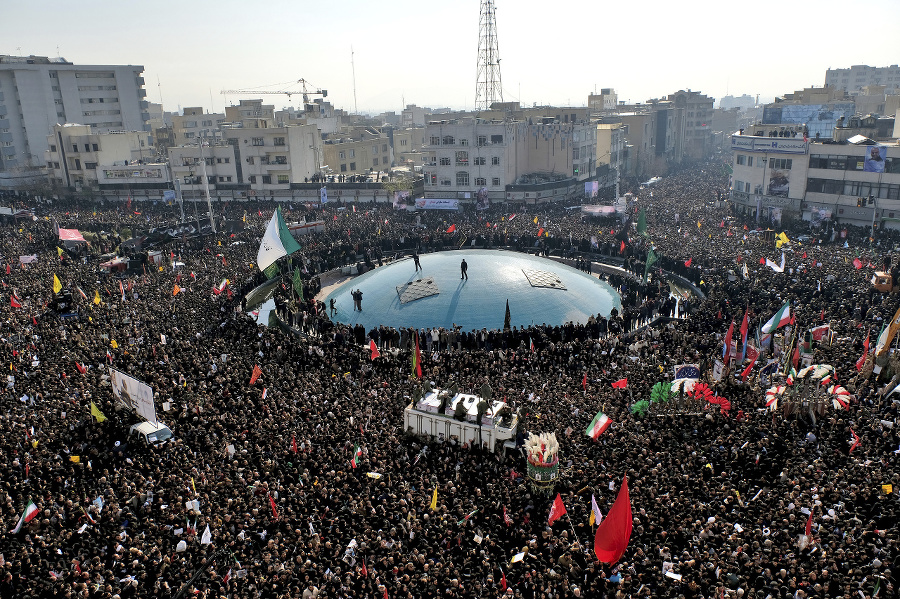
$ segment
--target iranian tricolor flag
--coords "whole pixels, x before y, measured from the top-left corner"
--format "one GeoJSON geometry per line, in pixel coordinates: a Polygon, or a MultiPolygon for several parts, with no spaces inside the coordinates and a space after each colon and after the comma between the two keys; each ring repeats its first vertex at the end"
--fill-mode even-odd
{"type": "Polygon", "coordinates": [[[26,507],[15,528],[9,532],[14,535],[19,532],[24,524],[26,524],[32,520],[38,515],[39,511],[37,507],[31,500],[26,507]]]}
{"type": "Polygon", "coordinates": [[[595,416],[587,428],[585,434],[595,440],[610,426],[612,422],[610,418],[601,411],[595,415],[595,416]]]}
{"type": "Polygon", "coordinates": [[[791,319],[789,300],[775,313],[772,318],[761,327],[761,332],[768,334],[774,333],[775,330],[790,323],[791,319]]]}
{"type": "Polygon", "coordinates": [[[356,468],[362,455],[362,451],[360,446],[357,443],[354,447],[353,456],[350,463],[351,463],[352,468],[356,468]]]}

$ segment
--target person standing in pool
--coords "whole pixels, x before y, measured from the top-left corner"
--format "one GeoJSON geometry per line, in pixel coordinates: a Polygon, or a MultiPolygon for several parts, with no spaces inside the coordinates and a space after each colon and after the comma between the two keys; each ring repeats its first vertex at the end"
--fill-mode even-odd
{"type": "Polygon", "coordinates": [[[468,280],[467,271],[467,264],[465,259],[462,259],[461,266],[461,280],[463,279],[468,280]]]}

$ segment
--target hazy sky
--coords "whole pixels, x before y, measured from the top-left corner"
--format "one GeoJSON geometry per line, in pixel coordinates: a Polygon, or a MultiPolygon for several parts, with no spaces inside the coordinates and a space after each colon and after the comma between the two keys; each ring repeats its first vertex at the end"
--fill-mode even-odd
{"type": "MultiPolygon", "coordinates": [[[[4,0],[0,25],[0,54],[62,56],[76,64],[143,64],[148,100],[164,103],[166,111],[196,105],[219,110],[245,96],[220,95],[222,89],[254,89],[303,78],[330,93],[328,99],[339,109],[354,110],[351,46],[354,52],[357,106],[360,112],[400,111],[403,102],[432,107],[472,108],[474,104],[480,0],[433,2],[418,0],[334,0],[330,2],[303,0],[196,0],[137,2],[126,0],[4,0]]],[[[583,106],[594,88],[613,87],[622,101],[641,101],[690,87],[715,98],[746,93],[770,98],[810,85],[823,85],[826,69],[860,64],[886,66],[900,62],[899,1],[889,0],[866,4],[863,13],[844,0],[782,0],[776,3],[724,2],[720,0],[645,0],[638,2],[496,0],[499,46],[505,101],[583,106]]],[[[277,107],[299,104],[300,97],[266,96],[277,107]]]]}

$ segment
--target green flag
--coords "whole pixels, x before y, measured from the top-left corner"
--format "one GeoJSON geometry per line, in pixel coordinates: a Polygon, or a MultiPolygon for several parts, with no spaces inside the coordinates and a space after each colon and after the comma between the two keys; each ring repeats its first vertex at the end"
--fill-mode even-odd
{"type": "Polygon", "coordinates": [[[644,209],[642,209],[639,215],[637,226],[637,233],[644,236],[648,236],[647,229],[646,214],[644,209]]]}
{"type": "Polygon", "coordinates": [[[264,269],[264,273],[269,280],[273,278],[278,275],[279,268],[278,264],[274,262],[264,269]]]}
{"type": "Polygon", "coordinates": [[[651,267],[658,261],[658,258],[652,249],[650,249],[647,255],[645,268],[644,279],[645,284],[647,282],[647,278],[651,267]]]}
{"type": "Polygon", "coordinates": [[[303,295],[303,286],[302,281],[300,275],[300,270],[295,267],[293,278],[293,288],[297,295],[302,299],[303,295]]]}

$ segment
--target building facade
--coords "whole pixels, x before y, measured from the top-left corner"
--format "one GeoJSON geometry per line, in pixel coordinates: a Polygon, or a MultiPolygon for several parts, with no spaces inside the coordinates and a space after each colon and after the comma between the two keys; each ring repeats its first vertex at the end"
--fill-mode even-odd
{"type": "Polygon", "coordinates": [[[330,170],[330,174],[337,176],[349,176],[388,171],[393,163],[393,154],[389,137],[384,133],[372,127],[357,127],[345,133],[339,133],[332,135],[326,135],[323,144],[324,162],[330,170]]]}
{"type": "Polygon", "coordinates": [[[34,56],[23,57],[0,55],[0,172],[17,168],[40,168],[46,163],[45,153],[48,149],[48,137],[54,125],[72,123],[87,125],[95,132],[124,131],[148,132],[147,137],[149,143],[150,118],[142,74],[143,66],[76,65],[63,59],[34,56]]]}
{"type": "Polygon", "coordinates": [[[448,198],[474,201],[480,192],[492,201],[510,200],[532,202],[571,196],[578,183],[595,178],[597,133],[596,126],[588,123],[563,123],[555,122],[536,123],[469,118],[457,120],[432,121],[427,128],[426,162],[424,168],[426,198],[448,198]]]}
{"type": "Polygon", "coordinates": [[[712,124],[714,100],[699,92],[679,90],[665,99],[671,103],[673,110],[674,152],[673,159],[675,163],[704,160],[710,156],[713,150],[712,124]]]}
{"type": "Polygon", "coordinates": [[[172,145],[189,144],[195,143],[197,139],[206,139],[213,138],[219,135],[219,129],[226,120],[225,113],[205,113],[202,107],[185,107],[182,115],[173,115],[172,120],[172,132],[170,138],[172,145]]]}
{"type": "Polygon", "coordinates": [[[155,151],[149,146],[146,132],[138,132],[97,133],[89,125],[73,125],[53,125],[51,135],[46,137],[45,165],[51,185],[79,190],[85,187],[96,187],[99,179],[98,171],[104,167],[115,165],[124,166],[155,162],[155,151]]]}
{"type": "Polygon", "coordinates": [[[863,87],[874,85],[885,85],[888,94],[895,94],[900,93],[900,66],[894,65],[887,67],[872,67],[865,65],[854,65],[848,68],[826,69],[825,85],[853,93],[861,91],[863,87]]]}

